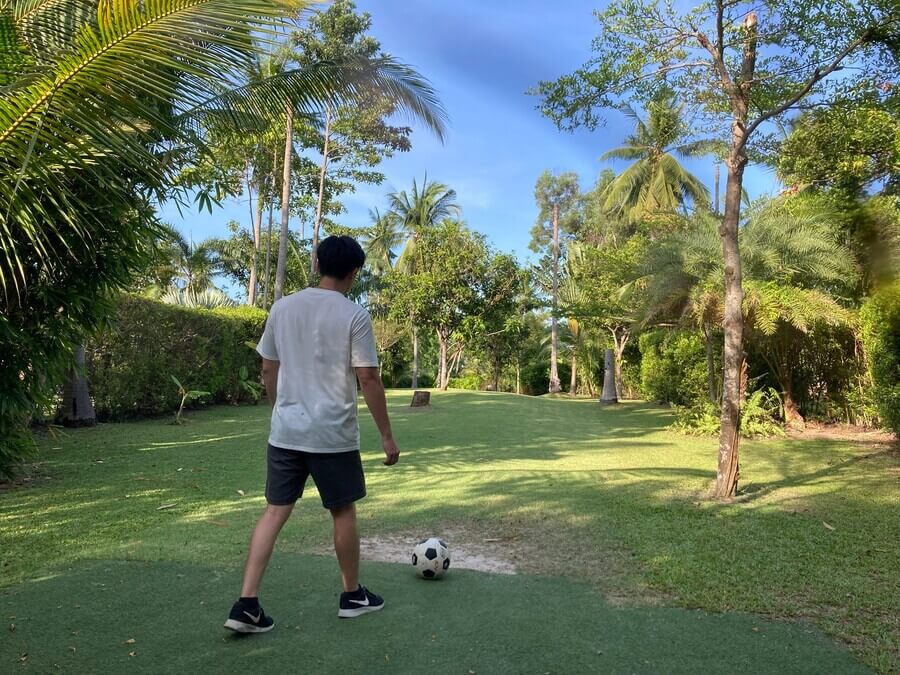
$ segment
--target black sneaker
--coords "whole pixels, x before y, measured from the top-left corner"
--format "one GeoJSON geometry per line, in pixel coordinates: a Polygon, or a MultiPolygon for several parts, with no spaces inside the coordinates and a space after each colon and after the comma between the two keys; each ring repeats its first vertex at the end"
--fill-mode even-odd
{"type": "Polygon", "coordinates": [[[232,607],[228,620],[225,622],[224,627],[240,633],[261,633],[269,631],[274,628],[274,623],[273,619],[265,614],[261,606],[257,604],[252,610],[246,602],[239,600],[232,607]]]}
{"type": "Polygon", "coordinates": [[[355,592],[342,592],[340,599],[340,605],[338,617],[343,618],[351,618],[359,616],[363,614],[380,610],[384,608],[384,602],[383,598],[371,592],[364,587],[360,586],[355,592]]]}

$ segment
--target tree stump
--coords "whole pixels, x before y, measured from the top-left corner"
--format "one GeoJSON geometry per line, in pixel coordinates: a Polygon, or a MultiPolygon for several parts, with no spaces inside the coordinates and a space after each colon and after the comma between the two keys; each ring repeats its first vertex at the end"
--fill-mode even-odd
{"type": "Polygon", "coordinates": [[[420,391],[418,390],[414,392],[412,401],[409,407],[426,407],[430,406],[430,392],[426,391],[420,391]]]}

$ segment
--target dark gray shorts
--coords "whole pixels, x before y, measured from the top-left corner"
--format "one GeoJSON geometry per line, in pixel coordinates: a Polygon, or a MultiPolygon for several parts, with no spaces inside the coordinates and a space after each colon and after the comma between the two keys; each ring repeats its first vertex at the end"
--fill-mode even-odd
{"type": "Polygon", "coordinates": [[[359,451],[335,453],[313,453],[279,448],[269,444],[267,454],[267,470],[266,497],[269,504],[281,506],[295,503],[302,495],[307,479],[311,474],[319,493],[324,507],[330,509],[346,506],[366,496],[365,480],[359,451]]]}

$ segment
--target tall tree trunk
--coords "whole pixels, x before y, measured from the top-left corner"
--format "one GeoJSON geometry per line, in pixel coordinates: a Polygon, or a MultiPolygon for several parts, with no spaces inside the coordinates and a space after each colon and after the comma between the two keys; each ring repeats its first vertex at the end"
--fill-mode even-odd
{"type": "Polygon", "coordinates": [[[516,393],[521,395],[522,391],[521,384],[521,368],[520,361],[518,358],[516,361],[516,393]]]}
{"type": "Polygon", "coordinates": [[[289,103],[286,109],[286,134],[283,171],[281,208],[281,225],[273,300],[277,301],[283,296],[286,270],[286,262],[288,246],[291,186],[291,167],[293,151],[293,107],[289,103]]]}
{"type": "Polygon", "coordinates": [[[413,316],[412,329],[413,366],[412,375],[412,380],[411,385],[413,389],[418,388],[419,366],[419,348],[417,330],[414,317],[413,316]]]}
{"type": "Polygon", "coordinates": [[[705,341],[707,361],[708,391],[709,400],[714,404],[718,401],[714,352],[714,347],[712,337],[712,328],[708,323],[703,323],[703,332],[705,341]]]}
{"type": "Polygon", "coordinates": [[[740,373],[743,360],[743,319],[742,310],[743,294],[741,274],[741,263],[738,245],[738,226],[742,179],[746,156],[742,147],[728,159],[728,181],[726,191],[725,211],[721,233],[725,266],[725,285],[723,382],[718,464],[715,497],[724,498],[733,496],[737,493],[741,398],[740,373]]]}
{"type": "Polygon", "coordinates": [[[557,393],[561,391],[561,385],[558,374],[558,324],[557,320],[558,300],[558,289],[559,281],[558,277],[559,257],[559,229],[558,225],[559,215],[559,207],[555,205],[553,209],[552,219],[553,231],[552,260],[552,304],[551,327],[551,363],[549,389],[549,393],[557,393]]]}
{"type": "Polygon", "coordinates": [[[320,168],[319,185],[316,212],[313,228],[312,245],[312,253],[310,263],[310,282],[312,285],[316,270],[316,258],[315,253],[318,242],[324,199],[325,186],[329,157],[329,151],[331,127],[331,110],[330,106],[326,106],[325,117],[325,124],[323,150],[322,163],[320,168]]]}
{"type": "Polygon", "coordinates": [[[448,336],[445,336],[444,332],[439,329],[437,332],[439,340],[439,388],[445,391],[448,387],[449,379],[447,363],[448,349],[448,336]]]}
{"type": "Polygon", "coordinates": [[[62,424],[68,427],[91,426],[96,424],[96,417],[89,391],[88,384],[84,376],[85,356],[85,350],[83,345],[78,345],[75,350],[75,366],[70,372],[69,379],[64,386],[61,405],[58,415],[62,424]]]}
{"type": "Polygon", "coordinates": [[[621,400],[625,398],[624,393],[624,380],[622,372],[622,363],[625,349],[630,338],[630,329],[618,327],[611,330],[614,341],[615,353],[615,361],[614,372],[617,396],[621,400]]]}
{"type": "Polygon", "coordinates": [[[257,298],[259,285],[258,276],[259,256],[261,245],[261,240],[262,220],[264,207],[263,194],[264,186],[260,180],[257,191],[257,201],[255,217],[253,225],[253,250],[251,258],[250,276],[248,288],[248,305],[255,306],[257,298]]]}
{"type": "Polygon", "coordinates": [[[724,215],[720,233],[722,239],[725,279],[723,382],[720,437],[715,497],[728,498],[736,495],[739,476],[740,417],[741,411],[741,371],[744,360],[743,347],[743,322],[742,305],[743,299],[742,276],[738,231],[744,171],[747,163],[746,147],[749,91],[755,72],[757,33],[756,15],[752,12],[745,21],[746,36],[740,80],[745,86],[736,87],[731,96],[733,115],[731,148],[726,162],[727,178],[724,215]]]}
{"type": "Polygon", "coordinates": [[[716,215],[720,213],[720,165],[717,161],[714,168],[714,194],[713,211],[716,215]]]}
{"type": "Polygon", "coordinates": [[[576,374],[577,370],[577,360],[575,355],[573,351],[571,362],[570,392],[570,395],[577,395],[577,378],[576,374]]]}
{"type": "Polygon", "coordinates": [[[265,266],[265,280],[263,302],[264,308],[268,308],[268,301],[271,285],[271,257],[273,224],[274,202],[274,187],[276,183],[278,156],[278,148],[277,143],[273,153],[273,161],[271,177],[271,183],[272,193],[270,196],[268,219],[265,266]]]}

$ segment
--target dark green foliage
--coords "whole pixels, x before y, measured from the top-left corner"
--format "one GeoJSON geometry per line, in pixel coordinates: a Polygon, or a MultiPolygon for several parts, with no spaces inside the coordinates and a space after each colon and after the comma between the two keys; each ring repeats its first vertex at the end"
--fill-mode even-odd
{"type": "Polygon", "coordinates": [[[260,359],[250,345],[256,343],[263,331],[266,313],[253,307],[225,308],[213,310],[180,308],[133,296],[122,296],[110,327],[96,336],[87,346],[88,376],[98,418],[106,420],[170,413],[180,405],[181,398],[171,378],[176,377],[186,388],[207,391],[214,402],[237,402],[248,397],[242,383],[242,369],[246,369],[244,380],[259,381],[260,359]]]}
{"type": "Polygon", "coordinates": [[[885,426],[900,434],[900,283],[895,283],[878,292],[865,302],[860,312],[862,338],[875,390],[875,397],[882,420],[885,426]]]}
{"type": "MultiPolygon", "coordinates": [[[[778,392],[773,388],[769,387],[756,390],[743,402],[741,412],[741,436],[745,438],[760,438],[784,435],[784,426],[781,421],[782,413],[782,402],[778,392]]],[[[675,406],[676,420],[670,427],[685,434],[707,436],[717,436],[720,432],[720,406],[706,399],[689,406],[675,406]]]]}
{"type": "MultiPolygon", "coordinates": [[[[546,394],[549,388],[550,365],[546,359],[530,361],[522,365],[520,375],[521,379],[522,393],[537,396],[546,394]]],[[[558,365],[558,373],[560,381],[567,390],[571,373],[570,364],[560,361],[558,365]]]]}
{"type": "Polygon", "coordinates": [[[641,392],[645,399],[677,405],[689,405],[703,400],[708,394],[708,383],[706,365],[706,352],[702,337],[695,332],[656,330],[641,334],[639,341],[641,356],[641,392]]]}
{"type": "Polygon", "coordinates": [[[112,297],[128,280],[134,270],[145,264],[150,248],[150,238],[144,235],[153,229],[153,221],[145,214],[108,207],[99,196],[95,201],[97,211],[106,214],[104,225],[87,229],[90,240],[66,230],[61,231],[50,256],[41,261],[23,233],[15,229],[16,248],[25,259],[27,285],[18,293],[0,294],[0,441],[0,478],[11,477],[16,465],[28,455],[33,446],[28,426],[32,422],[53,414],[58,385],[66,380],[73,362],[73,350],[87,335],[101,326],[112,309],[112,297]],[[79,264],[90,259],[90,267],[79,264]]]}

